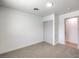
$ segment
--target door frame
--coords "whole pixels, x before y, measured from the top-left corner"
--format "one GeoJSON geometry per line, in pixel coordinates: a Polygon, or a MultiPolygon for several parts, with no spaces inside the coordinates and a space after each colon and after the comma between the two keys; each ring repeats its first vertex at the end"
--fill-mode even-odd
{"type": "MultiPolygon", "coordinates": [[[[75,16],[73,17],[65,18],[64,21],[65,19],[64,23],[64,27],[65,33],[65,41],[64,39],[65,43],[66,47],[68,42],[70,44],[72,45],[68,47],[73,48],[78,48],[78,46],[79,44],[74,44],[67,41],[66,30],[66,21],[69,19],[74,18],[78,18],[78,26],[79,24],[79,16],[75,16]],[[75,45],[75,47],[70,47],[74,45],[75,45]]],[[[78,32],[79,35],[79,30],[78,32]]],[[[79,29],[79,25],[78,28],[79,29]]]]}

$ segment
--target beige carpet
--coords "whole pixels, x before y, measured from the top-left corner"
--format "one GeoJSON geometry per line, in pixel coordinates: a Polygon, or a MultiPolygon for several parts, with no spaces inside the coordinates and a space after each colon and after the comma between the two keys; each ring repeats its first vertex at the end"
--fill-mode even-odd
{"type": "Polygon", "coordinates": [[[1,55],[0,54],[0,58],[78,58],[79,56],[79,50],[70,48],[62,45],[59,45],[59,44],[53,47],[53,46],[47,43],[44,42],[42,43],[37,44],[27,47],[14,51],[1,55]]]}

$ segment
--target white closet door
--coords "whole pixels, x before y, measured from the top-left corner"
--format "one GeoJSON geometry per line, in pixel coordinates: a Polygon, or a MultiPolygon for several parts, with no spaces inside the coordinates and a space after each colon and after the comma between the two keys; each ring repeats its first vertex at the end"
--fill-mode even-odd
{"type": "Polygon", "coordinates": [[[49,43],[52,44],[53,42],[53,21],[47,21],[45,22],[44,23],[44,40],[49,43]]]}

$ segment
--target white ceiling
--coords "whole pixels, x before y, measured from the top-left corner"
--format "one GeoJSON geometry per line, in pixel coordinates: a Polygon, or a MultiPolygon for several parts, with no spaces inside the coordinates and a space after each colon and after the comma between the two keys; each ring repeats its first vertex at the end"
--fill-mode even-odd
{"type": "Polygon", "coordinates": [[[41,16],[46,16],[50,14],[55,13],[59,15],[62,14],[70,12],[77,10],[79,10],[79,0],[4,0],[0,0],[1,4],[4,4],[2,5],[12,8],[16,8],[14,9],[20,10],[26,12],[35,14],[41,16]],[[52,2],[53,1],[53,6],[50,8],[46,7],[46,3],[48,2],[52,2]],[[39,8],[39,11],[34,11],[33,9],[35,8],[39,8]]]}

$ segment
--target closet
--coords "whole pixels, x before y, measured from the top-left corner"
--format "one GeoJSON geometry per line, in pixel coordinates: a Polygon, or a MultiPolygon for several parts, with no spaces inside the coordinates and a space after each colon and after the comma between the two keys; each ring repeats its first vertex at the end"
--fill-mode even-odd
{"type": "Polygon", "coordinates": [[[44,30],[43,28],[44,36],[44,40],[49,43],[52,44],[53,42],[53,21],[45,21],[44,23],[43,21],[43,26],[44,30]]]}

